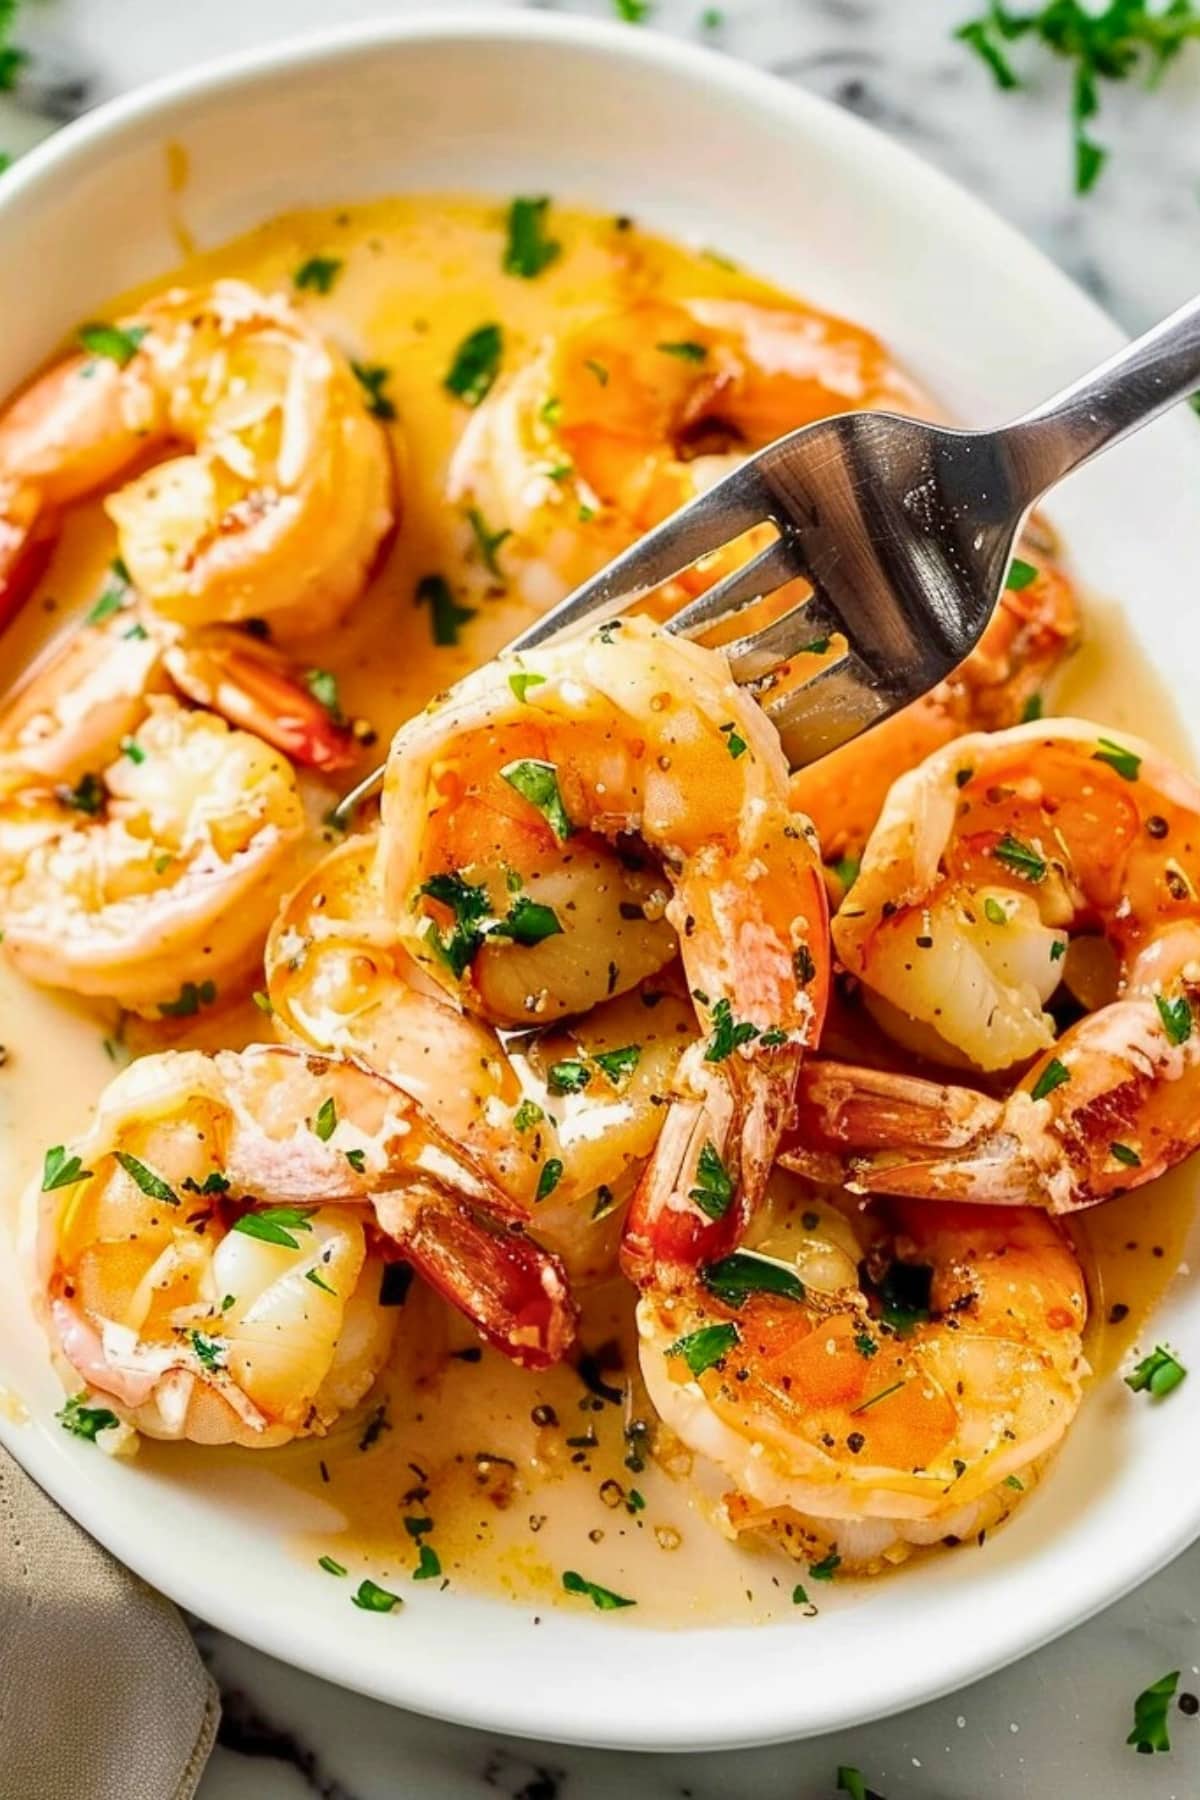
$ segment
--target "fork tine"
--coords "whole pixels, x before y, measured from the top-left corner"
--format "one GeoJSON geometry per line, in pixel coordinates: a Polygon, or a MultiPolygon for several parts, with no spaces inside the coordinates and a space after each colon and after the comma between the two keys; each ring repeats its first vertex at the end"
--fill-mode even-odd
{"type": "Polygon", "coordinates": [[[833,636],[840,628],[832,612],[824,606],[818,595],[810,595],[783,614],[756,631],[722,646],[735,681],[743,684],[755,682],[822,639],[833,636]]]}
{"type": "Polygon", "coordinates": [[[803,572],[793,548],[784,537],[780,536],[746,563],[708,588],[668,620],[665,628],[673,633],[689,636],[721,617],[735,611],[742,605],[767,594],[803,572]]]}
{"type": "Polygon", "coordinates": [[[525,631],[507,647],[511,650],[530,649],[576,626],[605,619],[624,609],[629,603],[772,516],[770,502],[756,469],[750,464],[740,466],[644,536],[525,631]]]}
{"type": "Polygon", "coordinates": [[[790,766],[796,770],[818,759],[897,710],[895,697],[875,684],[867,667],[851,650],[819,671],[812,679],[762,703],[779,734],[790,766]]]}

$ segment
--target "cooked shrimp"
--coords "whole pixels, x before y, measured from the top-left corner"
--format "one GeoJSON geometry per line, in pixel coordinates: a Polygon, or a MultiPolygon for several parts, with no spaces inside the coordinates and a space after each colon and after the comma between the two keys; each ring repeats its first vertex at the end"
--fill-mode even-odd
{"type": "Polygon", "coordinates": [[[1020,590],[1006,589],[977,649],[944,683],[890,719],[792,775],[791,801],[814,821],[827,862],[859,858],[894,780],[945,744],[971,730],[995,730],[1016,725],[1040,707],[1042,691],[1057,666],[1075,645],[1079,634],[1079,598],[1062,572],[1023,546],[1022,559],[1037,575],[1020,590]]]}
{"type": "MultiPolygon", "coordinates": [[[[546,837],[545,854],[590,837],[658,860],[669,892],[660,910],[679,938],[685,976],[709,1041],[685,1053],[678,1075],[684,1094],[671,1107],[632,1207],[624,1254],[629,1269],[698,1257],[704,1247],[736,1241],[769,1169],[803,1049],[819,1031],[827,990],[824,889],[809,827],[787,809],[786,768],[777,739],[761,711],[731,680],[720,653],[676,640],[635,619],[542,649],[532,660],[504,659],[476,672],[397,734],[389,757],[379,858],[382,893],[414,956],[470,1004],[473,955],[488,934],[519,971],[530,1021],[544,1013],[539,951],[560,934],[571,939],[571,915],[541,907],[536,934],[523,929],[525,897],[538,891],[529,872],[526,833],[546,837]],[[464,793],[499,790],[496,775],[509,791],[465,868],[443,860],[464,793]],[[517,888],[497,896],[494,875],[507,866],[518,872],[517,888]]],[[[614,963],[606,979],[613,993],[628,985],[628,973],[614,963]]]]}
{"type": "Polygon", "coordinates": [[[372,876],[376,847],[371,839],[353,839],[333,850],[282,904],[268,940],[265,966],[276,1028],[292,1041],[356,1057],[403,1087],[523,1212],[538,1239],[561,1256],[574,1282],[612,1272],[621,1207],[655,1143],[678,1058],[696,1032],[693,1010],[670,978],[603,1003],[571,1024],[501,1039],[491,1025],[459,1008],[410,956],[385,916],[372,876]]]}
{"type": "Polygon", "coordinates": [[[770,1530],[796,1555],[836,1555],[847,1574],[902,1560],[912,1547],[974,1536],[1010,1511],[1074,1419],[1087,1369],[1080,1341],[1087,1307],[1082,1272],[1065,1236],[1043,1212],[894,1202],[879,1219],[852,1224],[830,1208],[807,1220],[798,1247],[781,1236],[708,1268],[686,1289],[644,1294],[638,1309],[643,1374],[660,1417],[692,1451],[714,1463],[733,1488],[724,1505],[731,1530],[770,1530]]]}
{"type": "Polygon", "coordinates": [[[0,799],[0,912],[6,948],[19,970],[34,981],[116,999],[124,1006],[153,1014],[177,999],[185,979],[213,989],[246,974],[256,959],[305,823],[293,772],[275,750],[207,713],[186,711],[170,698],[159,698],[108,768],[85,774],[71,790],[21,786],[0,799]]]}
{"type": "Polygon", "coordinates": [[[52,533],[62,509],[131,473],[134,478],[104,501],[118,531],[121,555],[139,594],[162,616],[188,626],[265,616],[284,634],[312,633],[336,623],[362,589],[393,521],[393,476],[386,437],[367,411],[350,366],[289,304],[226,279],[200,290],[172,290],[138,309],[114,331],[121,356],[78,353],[53,366],[9,406],[0,423],[0,615],[7,616],[23,599],[35,541],[52,533]],[[183,442],[189,449],[137,474],[146,457],[183,442]]]}
{"type": "Polygon", "coordinates": [[[813,1091],[807,1117],[817,1140],[865,1150],[895,1150],[856,1172],[869,1189],[1074,1209],[1152,1178],[1200,1143],[1196,1098],[1200,1045],[1192,1004],[1200,985],[1200,787],[1148,744],[1124,735],[1118,743],[1089,722],[1057,720],[959,739],[895,784],[866,851],[859,877],[834,925],[835,945],[887,1029],[911,1046],[995,1072],[1037,1058],[1003,1105],[947,1099],[939,1085],[873,1075],[855,1091],[839,1070],[840,1093],[813,1091]],[[1047,1005],[1061,985],[1085,1015],[1059,1035],[1047,1005]],[[902,1136],[896,1135],[896,1108],[906,1112],[902,1136]]]}
{"type": "Polygon", "coordinates": [[[326,1427],[366,1392],[385,1360],[392,1333],[380,1285],[384,1254],[399,1252],[510,1355],[535,1367],[563,1353],[574,1319],[558,1265],[520,1238],[494,1235],[475,1219],[471,1206],[495,1198],[474,1169],[395,1086],[353,1064],[277,1046],[256,1046],[239,1053],[170,1052],[140,1059],[109,1084],[90,1132],[78,1145],[49,1153],[39,1246],[40,1282],[55,1348],[88,1386],[116,1400],[131,1423],[152,1435],[266,1447],[326,1427]]]}
{"type": "Polygon", "coordinates": [[[877,405],[909,412],[922,410],[916,392],[894,369],[876,338],[845,322],[805,307],[770,307],[738,300],[698,298],[680,302],[646,300],[591,320],[560,338],[549,340],[526,366],[498,384],[473,416],[450,467],[449,496],[476,506],[491,526],[514,534],[504,554],[528,600],[546,605],[602,566],[620,549],[729,470],[745,452],[828,414],[877,405]]]}

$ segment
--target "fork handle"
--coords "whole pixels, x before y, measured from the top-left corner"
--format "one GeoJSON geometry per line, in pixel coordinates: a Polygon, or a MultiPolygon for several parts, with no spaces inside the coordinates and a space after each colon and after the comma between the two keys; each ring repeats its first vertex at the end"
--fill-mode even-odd
{"type": "Polygon", "coordinates": [[[1029,505],[1100,452],[1128,436],[1200,388],[1200,299],[1198,295],[1100,366],[1000,432],[1029,505]]]}

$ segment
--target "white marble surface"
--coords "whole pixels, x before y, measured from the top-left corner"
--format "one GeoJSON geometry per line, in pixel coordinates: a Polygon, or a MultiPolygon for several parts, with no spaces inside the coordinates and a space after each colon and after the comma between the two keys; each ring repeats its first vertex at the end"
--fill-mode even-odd
{"type": "MultiPolygon", "coordinates": [[[[201,1626],[196,1633],[226,1696],[222,1740],[200,1789],[201,1800],[409,1800],[459,1800],[495,1794],[513,1800],[703,1800],[753,1794],[760,1800],[817,1800],[834,1794],[838,1764],[852,1764],[886,1800],[1042,1800],[1051,1795],[1177,1800],[1200,1793],[1200,1719],[1172,1713],[1173,1754],[1141,1759],[1124,1745],[1136,1692],[1170,1668],[1182,1669],[1181,1689],[1200,1689],[1200,1546],[1124,1603],[1008,1672],[895,1720],[799,1745],[717,1756],[653,1758],[497,1741],[408,1716],[296,1673],[201,1626]]],[[[1109,90],[1097,133],[1115,152],[1096,192],[1082,203],[1071,195],[1065,75],[1039,60],[1027,90],[1003,97],[950,34],[971,0],[724,0],[722,25],[705,27],[699,0],[659,0],[645,28],[703,39],[847,105],[947,169],[1031,235],[1133,330],[1200,288],[1200,49],[1180,61],[1151,102],[1133,88],[1109,90]]],[[[403,8],[397,0],[93,0],[40,0],[21,30],[36,59],[16,100],[0,104],[0,146],[18,150],[85,106],[169,69],[295,31],[403,8]]],[[[606,15],[608,0],[563,0],[556,10],[606,15]]],[[[725,1665],[712,1678],[736,1683],[738,1669],[725,1665]]]]}

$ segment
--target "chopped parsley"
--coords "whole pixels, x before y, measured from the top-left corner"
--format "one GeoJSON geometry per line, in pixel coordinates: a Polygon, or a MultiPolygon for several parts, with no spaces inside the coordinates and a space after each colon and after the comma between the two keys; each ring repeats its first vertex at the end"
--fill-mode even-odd
{"type": "Polygon", "coordinates": [[[178,1196],[167,1182],[136,1157],[124,1151],[114,1151],[114,1159],[146,1197],[171,1205],[180,1205],[178,1196]]]}
{"type": "Polygon", "coordinates": [[[641,1045],[631,1044],[615,1049],[595,1053],[592,1059],[614,1087],[618,1087],[629,1078],[637,1067],[641,1056],[641,1045]]]}
{"type": "Polygon", "coordinates": [[[731,1002],[723,997],[713,1005],[711,1019],[713,1030],[703,1058],[708,1063],[721,1062],[730,1056],[734,1050],[760,1036],[758,1027],[748,1021],[735,1021],[732,1015],[731,1002]]]}
{"type": "Polygon", "coordinates": [[[365,1172],[365,1152],[361,1147],[344,1151],[346,1160],[355,1173],[361,1174],[365,1172]]]}
{"type": "Polygon", "coordinates": [[[546,217],[550,203],[547,197],[534,198],[518,197],[511,202],[507,219],[507,239],[502,266],[506,273],[526,279],[533,279],[557,259],[561,251],[561,244],[546,234],[546,217]]]}
{"type": "Polygon", "coordinates": [[[344,716],[341,709],[337,679],[333,673],[327,670],[312,668],[305,671],[304,680],[305,686],[310,694],[325,710],[336,725],[344,722],[344,716]]]}
{"type": "Polygon", "coordinates": [[[1038,571],[1035,566],[1019,558],[1014,558],[1010,566],[1005,583],[1006,589],[1013,592],[1020,592],[1027,588],[1037,579],[1038,571]]]}
{"type": "Polygon", "coordinates": [[[350,366],[364,393],[366,408],[371,415],[384,422],[392,421],[397,417],[394,403],[384,390],[391,376],[391,370],[385,365],[364,363],[352,360],[350,366]]]}
{"type": "Polygon", "coordinates": [[[524,703],[530,687],[544,684],[546,680],[544,676],[533,672],[517,671],[509,676],[509,682],[510,688],[518,701],[524,703]]]}
{"type": "Polygon", "coordinates": [[[842,1559],[838,1554],[832,1552],[823,1559],[817,1563],[809,1566],[808,1572],[811,1579],[818,1580],[832,1580],[836,1570],[840,1567],[842,1559]]]}
{"type": "Polygon", "coordinates": [[[185,1177],[181,1184],[183,1191],[205,1197],[224,1194],[230,1190],[230,1181],[218,1171],[212,1171],[207,1175],[202,1183],[198,1183],[191,1177],[185,1177]]]}
{"type": "Polygon", "coordinates": [[[1142,1159],[1137,1151],[1130,1146],[1121,1142],[1115,1142],[1110,1143],[1110,1153],[1116,1161],[1124,1166],[1132,1168],[1140,1167],[1142,1159]]]}
{"type": "Polygon", "coordinates": [[[559,1158],[549,1158],[543,1165],[538,1182],[535,1199],[539,1202],[547,1198],[557,1188],[564,1172],[564,1165],[559,1158]]]}
{"type": "Polygon", "coordinates": [[[218,995],[214,981],[207,980],[199,984],[189,981],[184,983],[176,1000],[159,1004],[157,1009],[161,1016],[181,1018],[194,1016],[203,1007],[213,1003],[218,995]]]}
{"type": "Polygon", "coordinates": [[[312,1123],[311,1129],[321,1142],[327,1142],[335,1131],[337,1123],[337,1114],[335,1100],[330,1096],[322,1102],[312,1123]]]}
{"type": "Polygon", "coordinates": [[[687,362],[698,364],[706,360],[708,352],[706,345],[692,340],[682,340],[670,342],[659,342],[655,347],[661,352],[687,362]]]}
{"type": "Polygon", "coordinates": [[[120,611],[130,602],[131,588],[127,569],[119,558],[111,564],[111,579],[84,618],[84,625],[97,626],[120,611]]]}
{"type": "Polygon", "coordinates": [[[856,1416],[863,1413],[901,1389],[906,1385],[906,1380],[901,1378],[878,1391],[850,1409],[850,1416],[856,1416]]]}
{"type": "Polygon", "coordinates": [[[564,1059],[551,1066],[548,1073],[548,1082],[551,1093],[562,1095],[578,1092],[587,1086],[591,1078],[591,1073],[585,1062],[579,1059],[564,1059]]]}
{"type": "Polygon", "coordinates": [[[612,0],[613,9],[618,19],[626,23],[642,24],[650,13],[650,0],[612,0]]]}
{"type": "Polygon", "coordinates": [[[545,1116],[542,1108],[534,1101],[524,1098],[514,1112],[513,1119],[514,1128],[518,1133],[522,1133],[542,1122],[545,1116]]]}
{"type": "Polygon", "coordinates": [[[1132,782],[1137,780],[1141,765],[1141,757],[1109,739],[1101,737],[1098,741],[1100,747],[1094,754],[1092,760],[1097,760],[1112,768],[1122,779],[1132,782]]]}
{"type": "Polygon", "coordinates": [[[1041,883],[1046,877],[1048,870],[1047,862],[1034,848],[1011,834],[1005,834],[995,846],[992,853],[996,859],[1017,874],[1035,884],[1041,883]]]}
{"type": "Polygon", "coordinates": [[[467,508],[466,516],[474,537],[481,559],[487,572],[497,579],[503,579],[503,572],[498,561],[498,551],[513,533],[507,528],[491,531],[478,507],[467,508]]]}
{"type": "Polygon", "coordinates": [[[273,1014],[274,1010],[273,1004],[267,993],[261,990],[254,990],[251,997],[254,1004],[262,1013],[269,1016],[273,1014]]]}
{"type": "Polygon", "coordinates": [[[228,1351],[228,1341],[210,1336],[198,1330],[193,1330],[189,1334],[193,1350],[205,1370],[211,1373],[217,1372],[226,1366],[228,1351]]]}
{"type": "Polygon", "coordinates": [[[456,978],[461,978],[481,946],[486,934],[482,926],[490,915],[490,903],[486,890],[481,886],[468,882],[454,871],[434,875],[421,886],[420,892],[450,909],[454,916],[454,925],[448,933],[433,930],[429,933],[431,943],[456,978]]]}
{"type": "Polygon", "coordinates": [[[1044,701],[1041,694],[1035,692],[1028,697],[1023,706],[1021,716],[1021,723],[1035,722],[1042,719],[1044,712],[1044,701]]]}
{"type": "Polygon", "coordinates": [[[1167,1720],[1170,1703],[1176,1692],[1180,1672],[1176,1670],[1165,1675],[1138,1695],[1134,1702],[1134,1725],[1126,1740],[1139,1754],[1168,1753],[1171,1747],[1167,1720]]]}
{"type": "Polygon", "coordinates": [[[1125,1377],[1125,1383],[1134,1392],[1149,1392],[1153,1398],[1161,1398],[1179,1386],[1186,1377],[1188,1371],[1169,1350],[1162,1346],[1157,1346],[1151,1355],[1143,1359],[1129,1376],[1125,1377]]]}
{"type": "Polygon", "coordinates": [[[336,1298],[336,1290],[324,1280],[316,1269],[310,1269],[305,1272],[305,1279],[320,1290],[336,1298]]]}
{"type": "Polygon", "coordinates": [[[703,1146],[699,1154],[695,1187],[690,1190],[690,1197],[707,1217],[715,1221],[724,1217],[734,1197],[734,1183],[714,1145],[709,1140],[703,1146]]]}
{"type": "Polygon", "coordinates": [[[293,282],[296,289],[312,291],[324,296],[330,294],[344,266],[343,260],[338,258],[314,256],[305,261],[293,274],[293,282]]]}
{"type": "Polygon", "coordinates": [[[63,785],[56,789],[57,796],[64,805],[90,816],[97,816],[103,808],[106,797],[106,790],[101,777],[92,772],[86,772],[74,787],[63,785]]]}
{"type": "Polygon", "coordinates": [[[509,939],[521,947],[532,947],[550,937],[562,933],[564,928],[552,908],[542,903],[536,902],[521,894],[514,901],[506,917],[491,926],[489,935],[509,939]]]}
{"type": "Polygon", "coordinates": [[[348,1569],[329,1555],[322,1555],[318,1560],[318,1566],[328,1574],[338,1577],[345,1577],[348,1573],[348,1569]]]}
{"type": "Polygon", "coordinates": [[[359,1587],[351,1597],[353,1605],[363,1610],[380,1613],[388,1613],[403,1605],[401,1597],[377,1584],[367,1577],[360,1583],[359,1587]]]}
{"type": "Polygon", "coordinates": [[[132,736],[126,736],[121,739],[119,748],[122,754],[135,765],[142,765],[146,759],[146,752],[132,736]]]}
{"type": "Polygon", "coordinates": [[[499,771],[503,779],[519,794],[539,811],[546,820],[559,842],[565,842],[573,833],[575,828],[568,816],[560,792],[556,765],[552,763],[534,759],[521,759],[508,764],[499,771]]]}
{"type": "Polygon", "coordinates": [[[992,0],[984,14],[960,26],[954,35],[980,58],[1002,91],[1018,90],[1023,83],[1006,55],[1007,45],[1029,36],[1072,66],[1071,107],[1075,192],[1085,194],[1093,187],[1107,161],[1108,151],[1090,136],[1089,125],[1099,111],[1099,82],[1125,80],[1144,69],[1149,88],[1190,39],[1200,36],[1200,19],[1189,0],[1173,0],[1165,6],[1142,0],[1099,0],[1047,0],[1026,11],[992,0]]]}
{"type": "Polygon", "coordinates": [[[847,856],[836,861],[832,866],[834,872],[843,889],[843,896],[851,889],[858,877],[861,866],[861,859],[855,857],[847,856]]]}
{"type": "Polygon", "coordinates": [[[701,1281],[723,1303],[739,1309],[752,1294],[763,1293],[799,1302],[804,1300],[806,1291],[803,1282],[790,1265],[752,1251],[741,1250],[701,1269],[701,1281]]]}
{"type": "Polygon", "coordinates": [[[93,1443],[101,1431],[117,1427],[121,1423],[118,1417],[110,1408],[88,1406],[79,1394],[67,1397],[62,1409],[53,1416],[71,1434],[93,1443]]]}
{"type": "Polygon", "coordinates": [[[502,329],[498,323],[488,323],[479,327],[462,340],[457,349],[443,383],[444,387],[471,408],[477,407],[490,391],[498,375],[503,351],[502,329]]]}
{"type": "Polygon", "coordinates": [[[741,1342],[738,1326],[730,1321],[703,1327],[681,1337],[669,1346],[666,1352],[667,1356],[682,1356],[692,1376],[696,1378],[722,1361],[741,1342]]]}
{"type": "Polygon", "coordinates": [[[1161,995],[1156,997],[1156,1007],[1165,1032],[1172,1045],[1179,1046],[1191,1037],[1193,1026],[1193,1016],[1190,1004],[1186,996],[1181,996],[1169,1001],[1161,995]]]}
{"type": "Polygon", "coordinates": [[[77,333],[80,344],[91,354],[108,359],[123,368],[132,360],[149,329],[146,325],[123,328],[105,322],[92,322],[82,326],[77,333]]]}
{"type": "Polygon", "coordinates": [[[1059,1087],[1070,1081],[1070,1073],[1063,1063],[1056,1057],[1052,1057],[1041,1071],[1031,1091],[1031,1098],[1036,1101],[1046,1098],[1059,1087]]]}
{"type": "Polygon", "coordinates": [[[314,1205],[276,1205],[245,1213],[234,1223],[233,1230],[267,1243],[291,1249],[299,1249],[299,1241],[294,1232],[308,1232],[312,1230],[311,1215],[319,1209],[314,1205]]]}
{"type": "Polygon", "coordinates": [[[81,1160],[77,1155],[68,1156],[64,1146],[58,1145],[45,1151],[41,1192],[49,1192],[63,1188],[92,1177],[92,1171],[82,1167],[81,1160]]]}
{"type": "Polygon", "coordinates": [[[793,1605],[808,1605],[809,1601],[807,1593],[802,1584],[797,1584],[793,1587],[791,1599],[793,1605]]]}
{"type": "Polygon", "coordinates": [[[413,1581],[422,1581],[440,1577],[442,1573],[440,1560],[435,1550],[429,1544],[419,1544],[419,1563],[412,1575],[413,1581]]]}
{"type": "Polygon", "coordinates": [[[746,740],[739,734],[733,722],[720,726],[721,732],[725,735],[726,747],[731,758],[736,761],[748,748],[746,740]]]}
{"type": "Polygon", "coordinates": [[[568,1570],[562,1575],[562,1587],[567,1593],[588,1597],[596,1608],[603,1611],[619,1609],[636,1605],[635,1601],[617,1594],[606,1588],[586,1579],[576,1571],[568,1570]]]}
{"type": "Polygon", "coordinates": [[[456,600],[449,584],[442,575],[434,573],[421,577],[415,591],[415,604],[429,606],[433,643],[440,647],[455,646],[459,641],[459,628],[475,617],[475,610],[462,605],[456,600]]]}
{"type": "Polygon", "coordinates": [[[876,1341],[866,1330],[855,1333],[854,1344],[857,1351],[863,1357],[868,1359],[876,1355],[879,1347],[876,1341]]]}
{"type": "Polygon", "coordinates": [[[1008,922],[1008,914],[1004,906],[989,894],[984,900],[984,914],[989,923],[999,926],[1005,926],[1008,922]]]}

